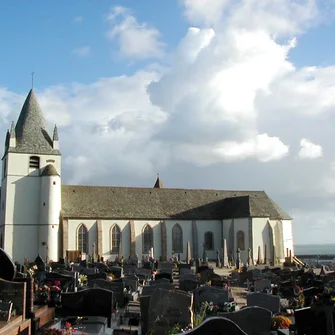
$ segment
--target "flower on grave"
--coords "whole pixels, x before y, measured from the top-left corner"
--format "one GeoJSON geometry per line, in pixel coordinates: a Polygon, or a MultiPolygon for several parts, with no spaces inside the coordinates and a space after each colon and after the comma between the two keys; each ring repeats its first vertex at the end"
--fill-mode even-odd
{"type": "Polygon", "coordinates": [[[271,328],[272,330],[283,329],[288,329],[292,323],[292,320],[289,318],[285,316],[279,315],[280,316],[276,316],[272,317],[272,324],[271,328]]]}
{"type": "Polygon", "coordinates": [[[87,283],[88,280],[87,275],[81,274],[79,276],[79,282],[80,284],[84,284],[87,283]]]}
{"type": "Polygon", "coordinates": [[[115,279],[115,275],[113,273],[109,273],[107,279],[107,280],[111,281],[115,279]]]}

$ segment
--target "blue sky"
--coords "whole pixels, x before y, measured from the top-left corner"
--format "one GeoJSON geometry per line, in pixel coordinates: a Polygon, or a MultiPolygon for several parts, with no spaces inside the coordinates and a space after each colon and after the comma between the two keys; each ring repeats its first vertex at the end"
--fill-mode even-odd
{"type": "Polygon", "coordinates": [[[106,19],[109,10],[116,5],[120,5],[130,8],[139,21],[144,21],[160,30],[168,49],[175,47],[187,30],[188,26],[184,20],[177,1],[162,1],[158,2],[154,0],[140,1],[124,1],[120,2],[103,0],[98,1],[77,0],[66,2],[36,0],[31,2],[23,1],[8,2],[5,6],[3,4],[0,14],[0,37],[3,44],[3,51],[0,56],[0,62],[5,65],[1,67],[1,85],[23,92],[29,88],[30,82],[30,73],[35,69],[35,83],[38,88],[76,81],[84,83],[89,83],[101,77],[131,73],[146,62],[135,64],[130,60],[119,56],[117,42],[108,40],[106,36],[111,24],[106,19]],[[91,50],[89,56],[80,58],[73,54],[73,49],[89,46],[91,50]]]}
{"type": "MultiPolygon", "coordinates": [[[[26,92],[30,85],[30,74],[34,68],[36,87],[42,88],[63,83],[75,82],[90,83],[98,78],[131,73],[148,62],[135,63],[118,55],[118,46],[116,41],[110,41],[106,36],[110,23],[106,20],[109,10],[115,6],[129,7],[139,22],[145,22],[159,30],[166,45],[166,50],[173,50],[187,31],[189,24],[185,21],[181,8],[181,3],[176,0],[162,1],[151,0],[141,1],[130,0],[120,1],[108,1],[76,0],[65,2],[37,0],[31,1],[20,0],[2,4],[0,15],[0,37],[2,44],[0,75],[0,84],[13,90],[21,92],[26,92]],[[74,49],[86,47],[90,46],[90,54],[86,57],[76,57],[73,53],[74,49]]],[[[331,63],[335,55],[334,44],[330,42],[334,33],[335,25],[331,18],[327,18],[321,25],[315,26],[299,37],[297,48],[292,51],[290,58],[295,64],[303,66],[316,64],[327,65],[331,63]]]]}
{"type": "Polygon", "coordinates": [[[23,101],[31,86],[31,71],[35,72],[34,87],[50,128],[57,122],[63,161],[63,183],[126,186],[152,186],[158,171],[166,187],[264,190],[294,218],[295,239],[297,243],[332,243],[335,230],[335,150],[332,142],[335,122],[335,48],[333,44],[335,28],[335,5],[333,1],[301,0],[142,0],[108,1],[104,0],[32,1],[5,1],[0,8],[0,134],[5,133],[12,120],[16,120],[23,101]]]}

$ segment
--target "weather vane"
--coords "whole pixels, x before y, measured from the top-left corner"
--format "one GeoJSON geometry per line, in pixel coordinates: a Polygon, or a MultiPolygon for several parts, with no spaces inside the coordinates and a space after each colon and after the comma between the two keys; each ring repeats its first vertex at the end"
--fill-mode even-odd
{"type": "Polygon", "coordinates": [[[34,72],[33,70],[31,74],[32,80],[32,89],[34,86],[34,72]]]}

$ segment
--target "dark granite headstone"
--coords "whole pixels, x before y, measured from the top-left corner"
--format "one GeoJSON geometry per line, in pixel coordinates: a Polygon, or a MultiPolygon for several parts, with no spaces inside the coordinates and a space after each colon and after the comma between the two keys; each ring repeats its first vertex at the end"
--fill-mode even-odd
{"type": "Polygon", "coordinates": [[[233,321],[244,331],[248,334],[270,334],[271,327],[272,321],[272,314],[269,310],[259,307],[246,307],[238,311],[227,313],[218,313],[218,315],[229,319],[233,321]]]}
{"type": "Polygon", "coordinates": [[[25,319],[26,309],[26,283],[16,282],[1,280],[0,281],[0,301],[5,302],[12,302],[13,304],[13,310],[16,310],[16,314],[18,315],[22,315],[24,320],[25,319]]]}
{"type": "Polygon", "coordinates": [[[0,321],[9,322],[9,321],[11,317],[11,313],[13,304],[10,302],[0,302],[0,321]]]}
{"type": "Polygon", "coordinates": [[[100,288],[92,288],[76,292],[66,293],[61,294],[62,307],[60,311],[59,311],[62,316],[67,316],[71,315],[80,316],[100,316],[108,318],[108,326],[111,327],[112,307],[113,296],[113,292],[111,291],[100,288]]]}
{"type": "Polygon", "coordinates": [[[38,270],[41,271],[46,271],[46,267],[45,263],[42,258],[38,255],[36,258],[34,263],[36,264],[38,270]]]}
{"type": "Polygon", "coordinates": [[[147,334],[148,332],[149,314],[149,309],[150,301],[151,297],[149,296],[142,295],[141,297],[140,295],[140,303],[141,317],[142,321],[141,322],[142,334],[147,334]]]}
{"type": "Polygon", "coordinates": [[[97,280],[92,280],[88,282],[89,287],[93,287],[102,288],[103,289],[112,291],[114,293],[114,297],[115,301],[118,305],[118,307],[123,307],[125,303],[124,291],[125,287],[125,283],[121,281],[115,282],[117,281],[108,281],[101,279],[95,279],[97,280]]]}
{"type": "Polygon", "coordinates": [[[15,277],[15,282],[24,283],[26,283],[26,316],[29,317],[30,317],[34,309],[34,286],[33,288],[34,283],[33,279],[30,277],[21,278],[19,277],[15,277]]]}
{"type": "Polygon", "coordinates": [[[4,279],[5,280],[12,281],[14,278],[16,274],[16,267],[14,263],[8,254],[1,248],[0,249],[0,278],[4,279]]]}
{"type": "Polygon", "coordinates": [[[247,306],[257,306],[262,307],[269,310],[273,313],[275,314],[279,312],[280,312],[280,296],[270,295],[263,293],[251,293],[247,295],[247,306]]]}
{"type": "Polygon", "coordinates": [[[229,302],[229,292],[227,289],[223,289],[206,286],[201,286],[194,290],[194,304],[197,311],[199,311],[200,310],[201,302],[213,302],[213,303],[218,305],[222,305],[225,303],[229,302]]]}
{"type": "MultiPolygon", "coordinates": [[[[198,327],[192,329],[192,330],[182,333],[184,335],[222,335],[249,335],[242,330],[237,324],[230,320],[226,318],[220,317],[213,317],[207,319],[201,323],[198,327]]],[[[175,334],[178,335],[180,334],[175,334]]]]}
{"type": "Polygon", "coordinates": [[[88,280],[89,281],[97,279],[102,279],[107,280],[108,276],[108,274],[104,272],[97,272],[99,273],[89,274],[86,275],[88,280]]]}
{"type": "Polygon", "coordinates": [[[155,334],[162,334],[166,333],[177,323],[183,328],[185,328],[192,324],[192,314],[193,296],[184,292],[171,290],[169,291],[163,289],[159,289],[154,291],[153,295],[151,297],[149,307],[149,329],[153,330],[155,334]]]}

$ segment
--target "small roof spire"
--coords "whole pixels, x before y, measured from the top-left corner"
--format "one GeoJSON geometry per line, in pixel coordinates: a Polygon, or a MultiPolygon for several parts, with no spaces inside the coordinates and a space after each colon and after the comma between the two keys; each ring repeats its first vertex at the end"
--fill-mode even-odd
{"type": "Polygon", "coordinates": [[[11,124],[10,134],[10,138],[16,138],[15,124],[13,120],[11,124]]]}
{"type": "Polygon", "coordinates": [[[55,124],[53,134],[53,141],[59,141],[58,132],[57,126],[55,124]]]}
{"type": "Polygon", "coordinates": [[[157,173],[157,178],[155,183],[154,188],[164,188],[164,186],[159,176],[159,173],[157,173]]]}
{"type": "Polygon", "coordinates": [[[7,129],[6,137],[5,142],[5,147],[8,148],[9,147],[10,135],[9,129],[7,129]]]}

